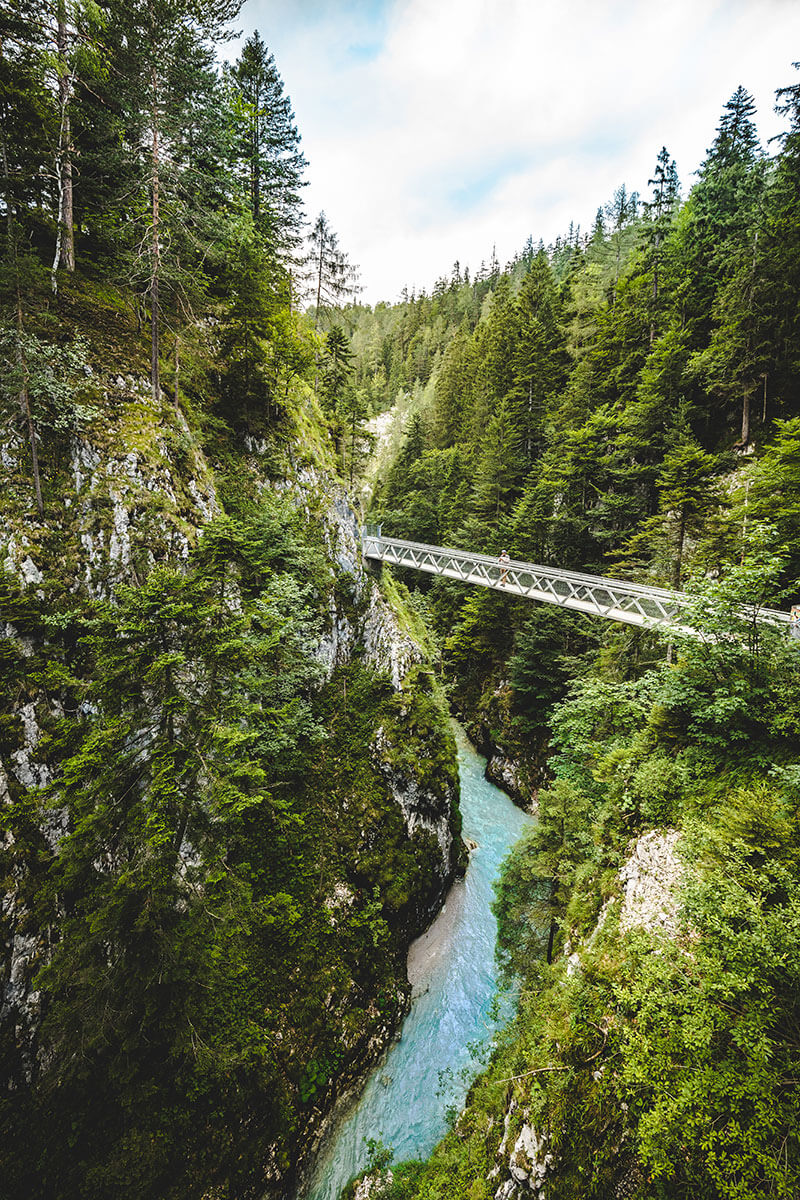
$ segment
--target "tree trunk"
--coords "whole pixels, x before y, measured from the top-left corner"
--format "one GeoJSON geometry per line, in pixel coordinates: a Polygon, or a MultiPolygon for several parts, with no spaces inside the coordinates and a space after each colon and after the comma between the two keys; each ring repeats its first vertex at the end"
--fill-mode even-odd
{"type": "Polygon", "coordinates": [[[14,273],[16,297],[16,328],[17,332],[15,356],[20,378],[19,403],[26,426],[31,453],[33,479],[38,513],[41,518],[44,514],[41,486],[36,429],[30,402],[28,385],[28,372],[23,345],[23,337],[24,329],[18,265],[10,175],[6,144],[3,140],[2,145],[3,178],[5,191],[7,227],[7,247],[8,259],[14,273]]]}
{"type": "Polygon", "coordinates": [[[316,330],[318,326],[322,284],[324,248],[321,241],[318,268],[318,277],[316,301],[314,329],[316,330]]]}
{"type": "Polygon", "coordinates": [[[65,119],[65,148],[63,164],[63,189],[62,222],[64,241],[62,251],[62,264],[65,270],[72,273],[75,269],[74,219],[73,198],[73,177],[70,116],[67,112],[65,119]]]}
{"type": "Polygon", "coordinates": [[[656,234],[654,241],[654,261],[653,284],[653,291],[652,296],[654,304],[657,302],[659,294],[659,262],[660,240],[660,235],[656,234]]]}
{"type": "Polygon", "coordinates": [[[742,447],[746,447],[749,443],[750,439],[750,394],[749,390],[746,386],[743,390],[742,403],[742,414],[741,443],[742,447]]]}
{"type": "Polygon", "coordinates": [[[354,480],[355,450],[356,443],[357,421],[357,414],[355,408],[352,415],[351,436],[350,471],[350,487],[352,491],[354,480]]]}
{"type": "MultiPolygon", "coordinates": [[[[9,261],[16,261],[16,254],[14,234],[14,216],[15,210],[12,195],[6,140],[4,138],[0,144],[2,152],[4,193],[6,208],[6,220],[7,250],[9,261]]],[[[2,58],[0,54],[0,65],[2,65],[2,58]]],[[[0,52],[3,46],[0,42],[0,52]]]]}
{"type": "Polygon", "coordinates": [[[551,919],[548,939],[547,952],[547,956],[546,960],[548,965],[552,964],[555,936],[558,928],[557,923],[551,919]]]}
{"type": "Polygon", "coordinates": [[[151,388],[153,400],[157,403],[160,398],[159,341],[159,323],[160,319],[159,298],[160,266],[159,233],[159,157],[158,92],[158,80],[155,66],[151,71],[152,99],[152,150],[151,173],[152,205],[152,225],[151,229],[152,245],[151,274],[151,388]]]}
{"type": "Polygon", "coordinates": [[[23,322],[21,296],[17,285],[17,333],[16,352],[17,364],[20,375],[20,384],[19,403],[26,424],[31,452],[32,469],[37,508],[40,517],[44,516],[44,511],[41,487],[36,428],[30,404],[30,398],[28,386],[28,373],[23,346],[23,322]]]}
{"type": "Polygon", "coordinates": [[[255,99],[255,112],[253,118],[253,137],[251,151],[252,155],[251,168],[253,215],[254,225],[258,228],[261,206],[261,191],[259,151],[260,147],[259,91],[257,87],[255,99]]]}
{"type": "Polygon", "coordinates": [[[613,309],[616,303],[620,271],[621,255],[621,230],[617,232],[616,247],[615,269],[610,306],[613,309]]]}
{"type": "Polygon", "coordinates": [[[75,268],[71,126],[69,107],[73,84],[73,76],[67,65],[67,33],[65,0],[59,0],[58,9],[57,49],[58,53],[58,89],[60,124],[56,154],[56,174],[59,197],[55,253],[51,273],[52,291],[57,293],[57,271],[61,267],[72,273],[75,268]]]}
{"type": "Polygon", "coordinates": [[[677,531],[676,542],[675,557],[673,563],[673,587],[679,591],[681,585],[682,559],[686,526],[686,516],[685,509],[681,507],[677,531]]]}

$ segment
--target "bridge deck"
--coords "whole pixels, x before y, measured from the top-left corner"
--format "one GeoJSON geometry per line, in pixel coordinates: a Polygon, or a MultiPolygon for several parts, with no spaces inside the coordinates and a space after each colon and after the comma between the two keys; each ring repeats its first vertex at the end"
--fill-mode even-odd
{"type": "MultiPolygon", "coordinates": [[[[384,537],[367,527],[363,535],[363,550],[366,557],[494,589],[636,626],[663,627],[690,634],[696,633],[685,623],[693,598],[683,593],[655,587],[512,560],[502,564],[497,558],[477,553],[384,537]]],[[[791,619],[788,613],[772,609],[758,608],[742,612],[744,617],[775,625],[790,626],[791,619]]]]}

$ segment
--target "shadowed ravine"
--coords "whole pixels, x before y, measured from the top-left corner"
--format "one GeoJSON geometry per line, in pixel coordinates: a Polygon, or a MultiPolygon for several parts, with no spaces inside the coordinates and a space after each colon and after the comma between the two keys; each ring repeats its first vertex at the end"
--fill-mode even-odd
{"type": "Polygon", "coordinates": [[[414,989],[412,1007],[402,1029],[402,1035],[370,1076],[358,1104],[344,1117],[322,1156],[308,1193],[309,1200],[336,1200],[347,1180],[368,1165],[370,1138],[394,1149],[396,1161],[426,1157],[446,1129],[447,1109],[461,1108],[470,1082],[479,1068],[481,1055],[501,1021],[507,1017],[510,1000],[505,1000],[505,1013],[493,1021],[491,1011],[496,989],[494,955],[496,924],[492,911],[493,885],[503,858],[530,818],[483,777],[484,761],[474,750],[459,727],[455,729],[458,746],[464,838],[477,844],[464,881],[454,884],[444,908],[428,931],[410,947],[408,975],[414,989]]]}

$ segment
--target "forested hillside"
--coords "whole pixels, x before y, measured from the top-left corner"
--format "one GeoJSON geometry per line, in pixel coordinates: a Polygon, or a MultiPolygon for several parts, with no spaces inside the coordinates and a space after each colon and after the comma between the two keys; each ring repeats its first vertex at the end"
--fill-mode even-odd
{"type": "Polygon", "coordinates": [[[462,270],[397,304],[359,305],[357,272],[326,216],[303,212],[305,158],[290,101],[268,45],[255,33],[228,65],[221,57],[241,0],[15,0],[0,13],[0,465],[0,882],[0,1192],[11,1200],[296,1196],[334,1105],[386,1048],[407,1006],[406,948],[439,907],[463,859],[454,752],[445,695],[501,780],[539,819],[506,863],[496,898],[501,969],[519,993],[518,1013],[430,1161],[384,1168],[368,1195],[425,1200],[791,1199],[800,1193],[800,643],[755,620],[758,606],[800,601],[800,83],[777,91],[784,135],[762,147],[752,98],[740,87],[726,104],[697,175],[682,183],[667,148],[655,155],[652,178],[601,203],[589,234],[575,228],[549,248],[531,239],[512,263],[462,270]],[[376,578],[361,559],[357,487],[389,534],[689,589],[698,637],[625,629],[446,580],[376,578]]]}
{"type": "Polygon", "coordinates": [[[426,632],[398,589],[382,591],[361,563],[359,533],[320,398],[332,396],[330,339],[299,308],[304,288],[321,304],[349,285],[345,258],[324,218],[307,253],[301,202],[304,161],[289,99],[265,41],[254,34],[229,68],[215,58],[236,1],[30,4],[20,0],[0,14],[2,201],[0,420],[0,883],[0,1193],[5,1198],[284,1196],[294,1186],[331,1103],[386,1046],[407,1004],[405,948],[440,904],[461,852],[453,742],[441,696],[424,665],[426,632]]]}
{"type": "MultiPolygon", "coordinates": [[[[407,415],[398,452],[374,485],[373,514],[391,535],[497,553],[504,548],[517,558],[682,587],[693,573],[714,576],[752,551],[784,556],[777,587],[800,573],[796,516],[798,412],[798,173],[800,161],[800,91],[796,85],[778,92],[788,129],[774,158],[760,148],[751,97],[741,87],[726,104],[711,146],[686,199],[681,198],[676,166],[662,148],[644,198],[621,186],[586,236],[575,230],[551,247],[529,245],[504,272],[494,260],[471,281],[456,264],[452,278],[401,305],[352,310],[355,375],[368,413],[394,407],[407,415]]],[[[512,659],[516,694],[533,685],[528,668],[552,635],[554,651],[601,635],[593,625],[522,606],[482,591],[468,598],[441,579],[427,592],[433,611],[449,634],[448,652],[458,668],[458,686],[474,717],[475,690],[493,673],[497,684],[512,659]]],[[[525,721],[522,705],[509,718],[525,721]]]]}
{"type": "Polygon", "coordinates": [[[398,1197],[693,1198],[792,1197],[800,1188],[798,994],[800,867],[797,643],[752,621],[753,606],[793,604],[800,594],[800,84],[777,91],[786,132],[767,152],[759,145],[753,101],[742,87],[728,100],[702,166],[683,193],[669,151],[662,149],[640,197],[620,187],[587,236],[575,231],[552,247],[530,245],[505,271],[493,263],[471,281],[457,268],[429,294],[353,316],[359,378],[375,411],[394,405],[406,422],[397,454],[377,472],[372,514],[391,535],[684,588],[694,592],[700,640],[626,629],[440,579],[410,578],[441,637],[443,664],[457,709],[493,761],[510,764],[517,798],[537,804],[538,824],[506,864],[497,902],[502,963],[521,988],[519,1015],[430,1163],[396,1168],[377,1193],[398,1197]]]}

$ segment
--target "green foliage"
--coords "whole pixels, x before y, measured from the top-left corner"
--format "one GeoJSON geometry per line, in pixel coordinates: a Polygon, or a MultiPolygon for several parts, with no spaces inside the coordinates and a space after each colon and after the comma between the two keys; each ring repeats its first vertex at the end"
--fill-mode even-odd
{"type": "Polygon", "coordinates": [[[473,1086],[464,1111],[426,1164],[397,1166],[390,1195],[422,1198],[480,1195],[503,1135],[506,1160],[523,1120],[546,1138],[548,1196],[602,1200],[624,1186],[628,1195],[644,1198],[683,1196],[711,1200],[795,1194],[800,1166],[797,1125],[797,918],[800,853],[796,735],[790,732],[800,671],[796,650],[780,633],[764,629],[754,638],[745,600],[774,593],[782,562],[762,553],[746,561],[726,579],[699,587],[695,620],[705,631],[704,641],[685,639],[675,660],[625,680],[609,678],[607,662],[595,664],[550,711],[553,785],[538,793],[538,821],[512,850],[497,886],[498,958],[505,977],[519,986],[518,1017],[501,1038],[488,1071],[473,1086]],[[683,877],[674,904],[678,935],[636,928],[622,935],[618,919],[619,867],[638,835],[663,826],[679,829],[683,877]]]}
{"type": "Polygon", "coordinates": [[[695,836],[692,859],[705,869],[687,888],[684,916],[689,941],[653,953],[645,940],[635,948],[618,989],[618,1001],[626,1021],[622,1040],[621,1087],[638,1119],[638,1152],[658,1193],[733,1198],[753,1195],[792,1196],[800,1178],[800,1148],[796,1140],[797,1106],[796,1074],[798,845],[795,802],[763,785],[730,794],[718,825],[695,836]]]}
{"type": "MultiPolygon", "coordinates": [[[[390,1194],[484,1198],[510,1098],[509,1146],[526,1110],[559,1161],[547,1195],[735,1197],[796,1194],[796,981],[798,657],[794,646],[754,621],[754,608],[796,586],[800,88],[778,92],[787,128],[772,164],[762,158],[747,91],[733,93],[690,195],[681,203],[676,166],[662,149],[644,208],[621,187],[585,238],[574,229],[547,249],[530,241],[503,272],[496,260],[392,306],[332,308],[355,292],[355,274],[322,214],[312,236],[314,320],[331,326],[323,346],[295,312],[291,267],[303,163],[293,116],[272,57],[256,34],[232,71],[218,72],[213,54],[238,3],[114,3],[103,20],[93,4],[65,4],[69,47],[49,43],[48,22],[26,2],[4,18],[2,120],[9,232],[0,281],[8,365],[1,381],[20,466],[3,511],[29,509],[32,478],[40,517],[66,486],[66,445],[108,403],[85,374],[90,359],[140,377],[147,336],[154,413],[166,378],[177,413],[163,430],[163,452],[189,463],[198,429],[217,460],[228,513],[213,521],[181,570],[138,547],[128,588],[107,578],[91,603],[77,587],[68,537],[44,598],[0,580],[5,638],[0,754],[23,752],[35,711],[49,787],[11,783],[3,815],[3,879],[18,889],[27,929],[52,929],[47,961],[33,963],[43,1015],[34,1058],[5,1023],[0,1046],[13,1086],[0,1104],[9,1185],[18,1196],[187,1196],[265,1191],[264,1145],[286,1147],[402,1007],[402,945],[436,903],[442,854],[430,834],[410,839],[386,785],[391,772],[410,773],[438,807],[456,785],[440,693],[425,670],[411,673],[401,696],[356,663],[323,680],[308,650],[327,615],[331,587],[347,610],[355,596],[323,566],[319,546],[232,450],[232,432],[270,439],[261,463],[275,468],[292,429],[320,438],[312,378],[353,485],[366,450],[365,419],[394,405],[411,415],[399,456],[377,486],[375,505],[393,533],[576,567],[625,570],[678,586],[692,577],[702,641],[674,636],[667,663],[651,635],[590,632],[586,623],[438,580],[405,604],[407,621],[433,616],[455,692],[487,740],[507,747],[540,780],[539,824],[510,858],[498,890],[499,948],[506,975],[520,979],[520,1016],[431,1164],[398,1167],[390,1194]],[[617,870],[633,837],[664,823],[682,831],[687,870],[679,941],[618,937],[617,870]],[[605,924],[568,978],[560,954],[589,932],[605,899],[605,924]],[[78,271],[57,262],[46,294],[55,241],[74,232],[78,271]],[[61,196],[74,156],[72,229],[61,196]],[[381,729],[394,749],[380,768],[374,759],[381,729]]],[[[59,534],[34,521],[25,536],[45,559],[59,534]]],[[[137,531],[152,529],[166,511],[152,495],[137,514],[137,531]]]]}
{"type": "Polygon", "coordinates": [[[285,257],[291,254],[300,240],[302,171],[306,162],[299,148],[300,141],[288,96],[284,95],[283,84],[272,55],[257,31],[245,41],[239,58],[231,73],[238,92],[238,115],[241,126],[238,153],[254,226],[273,252],[285,257]]]}
{"type": "Polygon", "coordinates": [[[48,789],[22,788],[15,779],[3,815],[3,879],[15,879],[30,928],[53,927],[47,958],[32,966],[43,1012],[38,1037],[43,1056],[31,1079],[7,1021],[0,1037],[4,1073],[17,1082],[12,1101],[0,1103],[8,1195],[70,1195],[201,1196],[214,1180],[243,1194],[259,1179],[267,1147],[288,1167],[302,1113],[318,1113],[367,1053],[370,1039],[397,1020],[404,1001],[403,950],[438,898],[443,865],[438,842],[427,834],[411,840],[371,749],[379,725],[403,746],[397,765],[449,807],[454,784],[452,738],[440,704],[423,677],[407,680],[401,711],[388,683],[356,664],[326,682],[310,651],[317,640],[331,575],[299,511],[270,490],[209,523],[184,571],[157,565],[136,588],[118,585],[113,603],[66,596],[52,609],[4,578],[1,616],[18,631],[5,647],[2,669],[11,689],[0,716],[0,755],[15,753],[26,742],[17,699],[43,686],[60,701],[60,717],[37,705],[42,732],[37,752],[54,773],[48,789]],[[33,637],[38,648],[32,656],[21,639],[33,637]]]}
{"type": "Polygon", "coordinates": [[[86,341],[79,336],[70,344],[62,346],[46,340],[32,333],[23,332],[0,326],[0,352],[3,362],[0,378],[0,394],[6,404],[19,396],[23,386],[27,387],[32,414],[38,429],[62,434],[73,432],[91,415],[92,407],[81,399],[80,394],[88,363],[86,341]]]}
{"type": "Polygon", "coordinates": [[[221,365],[219,387],[222,413],[235,424],[244,423],[258,432],[284,415],[291,378],[307,370],[311,361],[311,352],[287,309],[290,297],[288,283],[284,273],[269,254],[267,244],[250,219],[242,217],[230,230],[228,252],[221,282],[224,298],[220,334],[221,365]]]}

